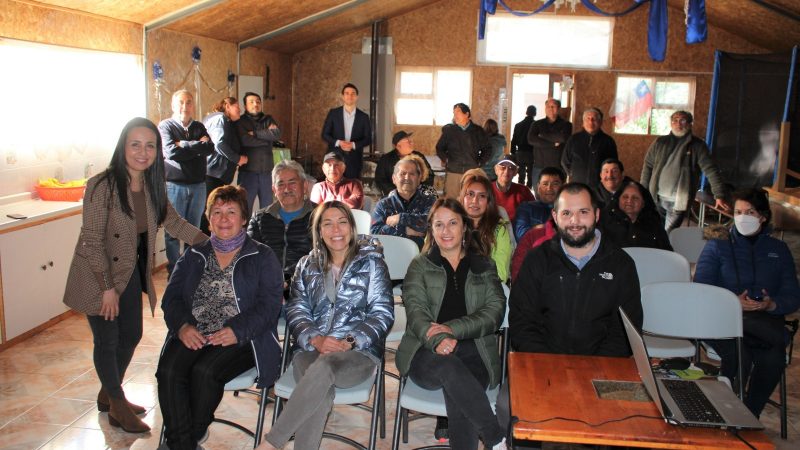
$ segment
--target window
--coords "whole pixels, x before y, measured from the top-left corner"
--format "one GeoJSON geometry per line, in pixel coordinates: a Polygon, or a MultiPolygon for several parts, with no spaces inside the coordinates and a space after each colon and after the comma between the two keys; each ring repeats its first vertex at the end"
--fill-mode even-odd
{"type": "Polygon", "coordinates": [[[614,22],[613,18],[581,16],[558,16],[542,13],[526,17],[519,17],[499,12],[487,17],[485,40],[478,40],[478,61],[482,63],[544,66],[551,67],[568,67],[605,68],[610,67],[611,48],[614,22]]]}
{"type": "Polygon", "coordinates": [[[670,115],[677,110],[693,111],[695,91],[695,79],[686,77],[680,78],[646,77],[635,76],[619,76],[617,80],[616,99],[610,115],[614,118],[614,133],[631,134],[667,135],[670,131],[670,115]]]}
{"type": "Polygon", "coordinates": [[[414,125],[444,125],[452,121],[453,113],[453,105],[460,102],[470,104],[471,82],[471,71],[455,69],[421,68],[400,68],[396,90],[395,116],[397,124],[414,125]]]}

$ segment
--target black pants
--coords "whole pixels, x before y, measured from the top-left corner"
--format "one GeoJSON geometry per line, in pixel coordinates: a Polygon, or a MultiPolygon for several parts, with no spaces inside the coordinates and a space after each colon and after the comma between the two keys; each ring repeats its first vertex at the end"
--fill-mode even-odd
{"type": "Polygon", "coordinates": [[[424,348],[418,350],[411,362],[409,377],[420,387],[431,390],[443,388],[449,425],[449,435],[451,448],[455,450],[477,450],[479,435],[486,446],[491,447],[501,441],[505,433],[501,428],[485,394],[489,379],[489,374],[472,339],[458,342],[455,355],[438,355],[424,348]]]}
{"type": "Polygon", "coordinates": [[[119,298],[119,316],[113,320],[107,320],[102,316],[87,316],[90,327],[92,331],[94,345],[93,356],[94,366],[103,387],[111,398],[124,399],[124,394],[121,386],[123,378],[137,346],[142,336],[142,277],[137,263],[126,288],[119,298]]]}
{"type": "MultiPolygon", "coordinates": [[[[206,176],[206,202],[211,192],[215,189],[230,183],[227,183],[221,179],[214,177],[206,176]]],[[[200,229],[207,235],[210,235],[209,230],[209,223],[206,215],[207,213],[204,207],[204,211],[201,217],[200,229]]]]}
{"type": "Polygon", "coordinates": [[[518,164],[518,183],[530,188],[538,181],[533,176],[532,170],[533,168],[533,156],[532,152],[523,152],[521,151],[516,153],[516,156],[518,164]]]}
{"type": "MultiPolygon", "coordinates": [[[[779,382],[781,374],[785,367],[785,348],[781,346],[771,346],[753,342],[746,337],[742,346],[743,378],[742,383],[745,388],[744,403],[756,417],[759,417],[769,398],[779,382]]],[[[714,348],[722,359],[721,374],[729,378],[735,384],[738,367],[734,340],[712,340],[708,342],[714,348]]]]}
{"type": "Polygon", "coordinates": [[[157,372],[159,402],[162,413],[165,430],[166,443],[171,450],[178,450],[182,449],[195,450],[198,442],[214,419],[214,412],[221,401],[226,383],[255,365],[253,351],[249,343],[225,347],[217,346],[207,346],[195,351],[188,348],[177,338],[173,338],[167,343],[159,360],[157,372]]]}

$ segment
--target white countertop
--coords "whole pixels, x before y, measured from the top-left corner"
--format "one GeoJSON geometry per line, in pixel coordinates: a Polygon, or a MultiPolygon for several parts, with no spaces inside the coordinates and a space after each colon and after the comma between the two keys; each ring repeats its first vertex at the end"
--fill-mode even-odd
{"type": "Polygon", "coordinates": [[[31,198],[8,203],[0,203],[0,233],[26,224],[44,219],[53,218],[66,214],[82,210],[83,202],[73,202],[45,201],[38,199],[29,199],[31,198]],[[7,214],[20,214],[28,217],[24,219],[13,219],[8,217],[7,214]]]}

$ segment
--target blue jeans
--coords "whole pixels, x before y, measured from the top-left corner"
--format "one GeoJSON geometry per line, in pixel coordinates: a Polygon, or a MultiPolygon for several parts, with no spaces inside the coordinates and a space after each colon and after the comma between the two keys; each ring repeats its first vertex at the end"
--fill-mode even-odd
{"type": "Polygon", "coordinates": [[[268,206],[272,203],[272,182],[271,173],[265,173],[251,172],[240,170],[238,174],[238,180],[239,186],[243,187],[247,192],[248,206],[252,215],[256,195],[259,201],[259,208],[264,208],[268,206]]]}
{"type": "MultiPolygon", "coordinates": [[[[199,228],[206,201],[206,183],[186,184],[167,182],[167,195],[168,199],[179,215],[191,224],[199,228]]],[[[168,262],[168,270],[170,274],[181,253],[179,241],[165,232],[165,243],[168,262]]]]}

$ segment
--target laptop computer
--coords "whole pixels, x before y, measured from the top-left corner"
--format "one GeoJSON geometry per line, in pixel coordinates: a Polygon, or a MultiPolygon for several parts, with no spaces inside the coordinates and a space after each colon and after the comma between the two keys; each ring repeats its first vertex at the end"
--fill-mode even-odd
{"type": "Polygon", "coordinates": [[[747,429],[763,429],[764,427],[726,384],[714,379],[688,380],[659,377],[653,371],[643,338],[621,307],[619,309],[639,373],[646,390],[655,403],[661,414],[668,423],[689,426],[716,428],[747,429]]]}

